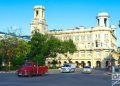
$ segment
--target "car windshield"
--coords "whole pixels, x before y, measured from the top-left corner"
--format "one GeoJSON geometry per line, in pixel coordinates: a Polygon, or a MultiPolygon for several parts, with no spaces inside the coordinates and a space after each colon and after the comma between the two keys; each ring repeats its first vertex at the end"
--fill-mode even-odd
{"type": "Polygon", "coordinates": [[[70,65],[66,64],[64,65],[62,66],[64,67],[70,67],[70,65]]]}
{"type": "Polygon", "coordinates": [[[26,63],[21,66],[23,67],[32,66],[32,63],[26,63]]]}
{"type": "Polygon", "coordinates": [[[83,68],[90,68],[90,66],[86,66],[83,68]]]}

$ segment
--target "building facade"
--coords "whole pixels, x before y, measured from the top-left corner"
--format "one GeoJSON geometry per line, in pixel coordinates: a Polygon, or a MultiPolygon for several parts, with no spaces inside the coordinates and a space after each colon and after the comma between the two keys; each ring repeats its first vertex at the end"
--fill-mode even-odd
{"type": "MultiPolygon", "coordinates": [[[[76,52],[72,55],[68,53],[67,55],[71,60],[71,62],[76,64],[79,67],[84,67],[86,65],[90,66],[94,68],[104,68],[108,65],[108,61],[111,57],[111,54],[113,50],[116,51],[117,47],[116,43],[117,39],[115,35],[115,27],[110,25],[109,24],[109,18],[110,18],[109,14],[105,12],[99,13],[98,14],[96,17],[96,19],[97,21],[95,26],[90,28],[86,28],[83,26],[78,27],[70,29],[64,30],[48,30],[45,18],[44,11],[45,10],[43,6],[35,6],[34,9],[34,18],[31,24],[31,35],[33,31],[37,29],[40,33],[53,35],[57,38],[64,41],[65,40],[67,40],[72,39],[77,48],[77,52],[76,52]]],[[[58,56],[56,58],[59,64],[57,65],[61,65],[65,63],[68,63],[68,59],[63,55],[62,54],[58,54],[58,56]]],[[[46,60],[46,64],[50,64],[52,62],[52,58],[47,58],[46,60]]]]}

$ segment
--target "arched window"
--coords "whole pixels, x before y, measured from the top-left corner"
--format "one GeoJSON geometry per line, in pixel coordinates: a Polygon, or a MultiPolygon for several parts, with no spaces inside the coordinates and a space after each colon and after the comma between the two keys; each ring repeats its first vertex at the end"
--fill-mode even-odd
{"type": "Polygon", "coordinates": [[[37,9],[36,14],[37,17],[39,13],[39,12],[37,9]]]}
{"type": "Polygon", "coordinates": [[[98,27],[99,25],[99,19],[97,19],[98,23],[98,27]]]}
{"type": "Polygon", "coordinates": [[[105,26],[107,26],[107,19],[105,17],[104,22],[105,26]]]}

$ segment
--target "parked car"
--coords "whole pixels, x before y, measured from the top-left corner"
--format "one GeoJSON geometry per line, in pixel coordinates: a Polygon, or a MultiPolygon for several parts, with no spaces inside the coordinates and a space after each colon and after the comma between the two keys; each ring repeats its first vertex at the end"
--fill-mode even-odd
{"type": "Polygon", "coordinates": [[[83,69],[83,73],[92,73],[92,68],[89,66],[85,66],[83,69]]]}
{"type": "Polygon", "coordinates": [[[75,64],[64,64],[61,68],[61,72],[63,73],[64,72],[75,72],[76,66],[75,64]]]}
{"type": "Polygon", "coordinates": [[[20,76],[30,76],[37,75],[41,75],[45,74],[48,70],[48,67],[46,66],[38,66],[33,62],[27,62],[23,64],[21,68],[17,70],[17,75],[20,76]]]}

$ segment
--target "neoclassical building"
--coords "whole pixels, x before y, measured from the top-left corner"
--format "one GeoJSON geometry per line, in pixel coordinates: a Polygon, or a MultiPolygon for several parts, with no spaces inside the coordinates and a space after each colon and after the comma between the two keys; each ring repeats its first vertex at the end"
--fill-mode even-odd
{"type": "MultiPolygon", "coordinates": [[[[97,21],[95,26],[90,28],[85,28],[84,26],[76,27],[71,29],[63,30],[48,30],[48,26],[46,22],[44,12],[45,8],[42,6],[35,6],[34,9],[34,18],[31,24],[31,35],[33,30],[37,29],[40,33],[53,35],[57,38],[64,41],[65,40],[67,40],[72,39],[77,48],[78,51],[76,52],[72,55],[68,53],[69,58],[70,58],[72,63],[74,63],[80,67],[82,67],[86,65],[88,65],[92,67],[98,67],[105,68],[108,64],[108,60],[110,60],[111,55],[112,51],[116,51],[117,47],[116,43],[117,39],[115,33],[115,26],[109,24],[109,18],[110,18],[109,14],[105,12],[99,13],[98,14],[96,17],[96,19],[97,21]]],[[[57,55],[56,59],[59,63],[59,65],[61,65],[68,62],[68,60],[64,55],[58,54],[58,57],[57,55]]],[[[48,58],[47,57],[46,64],[50,64],[50,63],[52,60],[52,58],[48,58]]]]}

